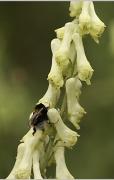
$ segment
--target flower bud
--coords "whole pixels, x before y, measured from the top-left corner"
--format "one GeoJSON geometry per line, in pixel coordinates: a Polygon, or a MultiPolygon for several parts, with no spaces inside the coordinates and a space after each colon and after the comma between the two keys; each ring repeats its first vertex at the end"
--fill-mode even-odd
{"type": "Polygon", "coordinates": [[[91,23],[90,34],[95,41],[96,43],[100,43],[99,42],[98,38],[101,36],[104,31],[105,27],[106,27],[104,23],[100,20],[95,11],[93,2],[91,2],[90,5],[90,9],[91,23]]]}
{"type": "Polygon", "coordinates": [[[93,72],[93,70],[90,64],[87,59],[85,54],[83,45],[82,38],[78,33],[75,33],[73,36],[73,40],[74,42],[77,54],[77,66],[78,76],[80,80],[85,81],[86,81],[87,84],[90,85],[90,80],[92,76],[93,72]]]}
{"type": "Polygon", "coordinates": [[[80,15],[82,8],[82,1],[72,1],[71,0],[69,9],[70,13],[71,18],[72,17],[76,17],[80,15]]]}
{"type": "Polygon", "coordinates": [[[65,180],[69,179],[67,180],[71,179],[75,179],[74,178],[70,173],[67,168],[65,161],[64,152],[64,147],[57,147],[54,153],[54,155],[56,162],[56,179],[67,179],[65,180]]]}
{"type": "Polygon", "coordinates": [[[67,127],[63,122],[57,110],[53,108],[54,109],[49,109],[47,114],[49,119],[52,124],[53,122],[56,129],[57,133],[59,137],[64,143],[65,146],[70,147],[74,145],[76,143],[78,134],[67,127]]]}
{"type": "Polygon", "coordinates": [[[51,43],[51,47],[53,55],[52,60],[52,64],[51,69],[48,75],[48,79],[50,83],[51,83],[58,88],[62,87],[64,83],[63,78],[62,72],[60,68],[55,59],[55,54],[58,49],[59,49],[60,45],[60,40],[58,39],[53,39],[51,43]]]}
{"type": "Polygon", "coordinates": [[[48,89],[44,96],[39,100],[39,103],[41,103],[45,105],[47,107],[51,107],[49,108],[55,107],[58,101],[60,94],[60,89],[53,85],[54,84],[49,83],[48,89]]]}
{"type": "Polygon", "coordinates": [[[82,11],[79,17],[79,24],[80,32],[83,36],[83,34],[88,34],[89,32],[89,31],[91,24],[91,18],[89,14],[89,11],[90,1],[83,1],[82,10],[82,11]]]}

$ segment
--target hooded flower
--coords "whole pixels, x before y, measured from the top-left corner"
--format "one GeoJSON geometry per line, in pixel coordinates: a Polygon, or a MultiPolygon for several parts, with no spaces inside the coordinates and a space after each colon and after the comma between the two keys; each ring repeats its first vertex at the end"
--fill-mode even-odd
{"type": "Polygon", "coordinates": [[[98,38],[101,36],[104,31],[105,27],[106,27],[104,23],[100,20],[95,11],[93,2],[90,2],[90,9],[91,23],[90,34],[95,41],[96,43],[100,43],[99,42],[98,38]]]}
{"type": "Polygon", "coordinates": [[[65,180],[70,179],[74,179],[74,177],[72,176],[67,168],[65,161],[64,150],[66,148],[62,147],[56,147],[56,149],[54,153],[54,155],[56,163],[56,178],[59,179],[67,179],[65,180]]]}
{"type": "Polygon", "coordinates": [[[92,76],[93,72],[93,70],[89,62],[86,57],[84,50],[82,39],[82,37],[77,33],[76,32],[73,36],[73,41],[74,41],[77,54],[77,66],[78,76],[80,80],[85,81],[87,81],[85,82],[89,85],[90,84],[90,80],[92,76]]]}
{"type": "Polygon", "coordinates": [[[64,36],[62,41],[61,44],[60,48],[57,50],[55,55],[56,61],[60,67],[63,74],[64,75],[65,75],[69,65],[69,52],[70,46],[72,39],[72,34],[75,28],[75,27],[74,23],[70,22],[68,23],[66,23],[65,26],[64,36]]]}
{"type": "Polygon", "coordinates": [[[63,78],[62,72],[60,68],[55,59],[55,54],[56,52],[59,48],[61,43],[59,39],[53,39],[51,43],[51,48],[53,56],[52,59],[52,64],[51,69],[48,75],[48,79],[50,83],[52,83],[55,87],[59,88],[63,86],[64,83],[63,78]]]}
{"type": "Polygon", "coordinates": [[[91,18],[89,12],[90,1],[83,1],[82,9],[81,13],[79,17],[79,24],[80,32],[83,36],[83,34],[88,34],[89,32],[89,31],[91,24],[91,18]]]}
{"type": "Polygon", "coordinates": [[[80,105],[78,101],[79,97],[81,93],[81,86],[82,86],[80,81],[76,76],[75,78],[71,78],[66,81],[66,87],[67,101],[68,117],[72,124],[78,129],[80,128],[78,124],[80,121],[80,120],[83,116],[85,112],[83,108],[80,105]]]}
{"type": "Polygon", "coordinates": [[[34,179],[43,179],[41,175],[40,168],[40,161],[39,163],[40,159],[40,153],[41,153],[39,149],[35,149],[35,151],[33,153],[33,169],[34,179]]]}
{"type": "Polygon", "coordinates": [[[32,157],[36,146],[38,146],[38,144],[43,137],[43,132],[40,130],[38,130],[34,135],[34,137],[32,133],[30,133],[31,131],[25,136],[24,137],[23,139],[25,147],[24,153],[21,161],[18,167],[15,172],[15,177],[18,179],[29,179],[31,175],[32,163],[32,157]]]}
{"type": "Polygon", "coordinates": [[[16,161],[12,170],[9,175],[6,179],[16,179],[15,174],[16,169],[18,168],[23,157],[24,153],[25,147],[24,143],[23,143],[19,144],[17,151],[17,154],[16,161]]]}
{"type": "Polygon", "coordinates": [[[65,146],[70,147],[74,145],[76,143],[78,134],[74,131],[73,131],[66,126],[63,122],[57,110],[53,108],[54,109],[49,109],[47,114],[49,119],[51,123],[53,123],[56,129],[57,133],[59,137],[64,143],[65,146]]]}
{"type": "Polygon", "coordinates": [[[76,129],[80,129],[80,128],[79,124],[81,119],[86,112],[85,111],[83,108],[83,106],[82,108],[78,101],[75,101],[75,105],[73,107],[71,111],[70,112],[70,107],[69,110],[68,115],[69,119],[73,125],[74,125],[76,129]]]}
{"type": "Polygon", "coordinates": [[[72,17],[76,17],[80,15],[82,8],[82,1],[72,1],[71,0],[69,9],[70,13],[71,18],[72,17]]]}
{"type": "MultiPolygon", "coordinates": [[[[73,100],[74,98],[78,99],[81,93],[81,89],[82,85],[81,81],[76,77],[78,76],[71,78],[69,78],[66,82],[66,93],[68,94],[67,97],[68,98],[73,100]]],[[[71,106],[71,104],[68,105],[71,106]]]]}
{"type": "Polygon", "coordinates": [[[53,85],[54,84],[49,83],[48,89],[44,96],[39,100],[39,103],[41,103],[45,105],[47,107],[51,107],[49,108],[55,107],[56,103],[57,104],[60,94],[60,89],[53,85]]]}

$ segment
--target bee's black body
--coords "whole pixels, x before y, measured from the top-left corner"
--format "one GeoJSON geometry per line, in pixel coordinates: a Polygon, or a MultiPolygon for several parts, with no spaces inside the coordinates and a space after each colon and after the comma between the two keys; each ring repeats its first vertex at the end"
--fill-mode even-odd
{"type": "Polygon", "coordinates": [[[41,103],[39,105],[38,103],[35,107],[35,110],[34,110],[30,119],[30,126],[34,127],[33,128],[33,136],[35,133],[37,128],[43,129],[43,126],[44,122],[48,120],[47,114],[48,108],[46,107],[41,103]]]}

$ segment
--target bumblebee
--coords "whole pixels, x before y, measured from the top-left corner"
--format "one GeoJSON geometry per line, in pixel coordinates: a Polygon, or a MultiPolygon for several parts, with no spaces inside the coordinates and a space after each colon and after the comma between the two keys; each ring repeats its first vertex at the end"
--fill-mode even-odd
{"type": "Polygon", "coordinates": [[[41,129],[44,130],[44,124],[47,120],[48,123],[48,116],[47,115],[48,107],[46,107],[41,103],[36,105],[34,110],[31,114],[29,119],[29,123],[30,127],[33,127],[33,136],[35,134],[37,129],[41,129]]]}

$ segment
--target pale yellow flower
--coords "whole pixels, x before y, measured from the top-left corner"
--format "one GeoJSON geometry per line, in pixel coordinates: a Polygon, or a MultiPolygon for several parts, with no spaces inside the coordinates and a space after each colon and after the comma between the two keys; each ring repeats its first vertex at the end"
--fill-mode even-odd
{"type": "Polygon", "coordinates": [[[100,20],[95,11],[93,2],[91,2],[90,5],[90,10],[91,22],[91,26],[90,31],[89,29],[90,34],[97,44],[98,43],[99,43],[98,37],[99,38],[101,36],[104,31],[106,26],[105,25],[101,20],[100,20]]]}
{"type": "Polygon", "coordinates": [[[85,81],[87,81],[85,82],[89,85],[90,84],[90,80],[92,76],[93,72],[93,70],[89,62],[86,57],[83,45],[82,38],[78,33],[75,33],[73,36],[73,41],[74,41],[77,54],[77,66],[78,76],[80,80],[85,81]]]}
{"type": "Polygon", "coordinates": [[[62,71],[63,75],[65,75],[69,65],[69,52],[70,46],[72,39],[72,34],[75,28],[75,27],[74,23],[70,22],[71,23],[66,23],[65,25],[65,29],[64,36],[62,40],[60,48],[56,51],[55,56],[56,61],[60,67],[62,71]]]}
{"type": "Polygon", "coordinates": [[[33,153],[36,147],[40,141],[40,138],[41,140],[43,136],[43,132],[40,130],[38,130],[34,135],[33,137],[32,131],[30,135],[30,133],[26,133],[28,134],[23,138],[25,147],[24,153],[21,161],[18,167],[15,171],[15,177],[18,179],[29,179],[31,175],[32,163],[32,159],[33,153]]]}
{"type": "Polygon", "coordinates": [[[15,174],[15,172],[19,166],[23,157],[24,153],[25,147],[24,143],[20,143],[22,144],[19,144],[17,151],[17,155],[15,163],[13,168],[9,175],[6,179],[16,179],[15,174]]]}
{"type": "Polygon", "coordinates": [[[45,94],[39,101],[39,103],[41,103],[45,105],[47,107],[51,107],[49,108],[55,107],[56,103],[57,104],[60,94],[60,89],[53,85],[54,84],[49,83],[48,89],[47,90],[45,94]]]}
{"type": "Polygon", "coordinates": [[[56,52],[59,48],[61,44],[60,40],[58,39],[53,39],[51,43],[51,47],[52,53],[53,54],[52,57],[52,64],[50,72],[49,71],[48,78],[49,82],[53,84],[54,86],[58,88],[62,87],[64,83],[63,78],[62,72],[60,67],[57,63],[55,59],[55,54],[56,52]]]}
{"type": "Polygon", "coordinates": [[[68,118],[71,123],[78,129],[80,128],[79,125],[79,123],[81,119],[85,113],[84,109],[81,107],[78,101],[79,97],[81,93],[81,89],[82,85],[80,81],[77,77],[73,78],[69,78],[66,82],[66,88],[67,102],[68,118]]]}
{"type": "Polygon", "coordinates": [[[72,17],[76,17],[80,15],[82,8],[82,1],[78,0],[79,1],[72,1],[71,0],[69,9],[70,13],[71,18],[72,17]]]}
{"type": "Polygon", "coordinates": [[[56,178],[59,179],[66,179],[67,180],[74,179],[74,177],[72,176],[67,168],[65,161],[65,157],[64,152],[65,150],[64,149],[66,148],[62,147],[57,147],[54,153],[54,155],[56,163],[56,178]]]}
{"type": "Polygon", "coordinates": [[[82,9],[81,13],[79,17],[79,27],[81,35],[86,34],[90,33],[89,32],[89,31],[91,24],[91,18],[89,12],[90,1],[83,1],[82,9]]]}
{"type": "Polygon", "coordinates": [[[59,138],[63,141],[64,145],[65,146],[70,147],[74,145],[77,141],[77,137],[79,136],[76,132],[67,127],[63,122],[57,110],[53,108],[54,109],[49,109],[47,114],[49,119],[51,123],[53,123],[55,127],[59,138]]]}

